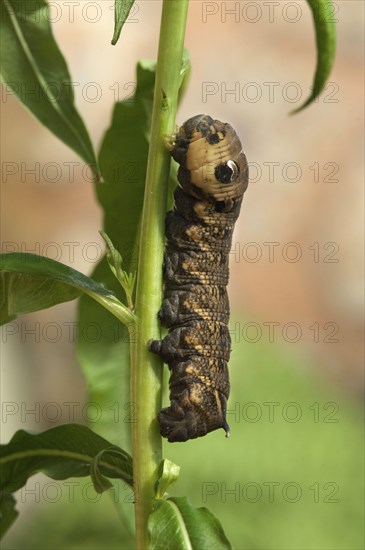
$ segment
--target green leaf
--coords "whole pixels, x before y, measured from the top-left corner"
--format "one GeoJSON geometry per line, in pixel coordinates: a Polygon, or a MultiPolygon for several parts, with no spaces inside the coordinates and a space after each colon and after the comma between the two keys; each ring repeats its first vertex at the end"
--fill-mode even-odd
{"type": "Polygon", "coordinates": [[[114,32],[113,37],[111,42],[113,46],[118,42],[121,32],[122,28],[128,17],[135,0],[115,0],[114,9],[114,32]]]}
{"type": "Polygon", "coordinates": [[[179,476],[180,472],[180,467],[168,459],[164,459],[161,463],[159,471],[159,475],[157,483],[156,494],[156,499],[163,499],[165,494],[167,490],[172,484],[176,482],[179,476]]]}
{"type": "Polygon", "coordinates": [[[114,446],[85,426],[76,424],[67,424],[56,427],[37,434],[31,434],[23,430],[17,431],[8,444],[0,446],[0,454],[1,490],[11,493],[23,487],[31,476],[38,472],[42,472],[52,479],[59,480],[64,480],[70,477],[80,477],[89,476],[95,459],[101,451],[110,451],[104,453],[97,463],[98,469],[102,475],[115,479],[120,479],[132,487],[132,458],[120,448],[114,446]],[[119,452],[115,453],[109,452],[114,449],[119,452]]]}
{"type": "Polygon", "coordinates": [[[42,472],[54,480],[63,480],[73,477],[83,477],[91,475],[96,491],[100,492],[112,486],[108,484],[106,478],[119,479],[133,487],[132,459],[125,451],[113,445],[84,426],[76,424],[68,424],[59,426],[38,434],[31,434],[23,430],[17,432],[8,444],[0,446],[0,474],[1,479],[0,488],[2,517],[4,524],[1,529],[3,533],[15,519],[17,513],[14,509],[14,502],[9,495],[24,486],[29,478],[38,472],[42,472]]]}
{"type": "Polygon", "coordinates": [[[302,110],[314,101],[319,95],[323,89],[330,74],[334,63],[336,48],[336,34],[335,23],[333,19],[334,15],[333,5],[331,0],[307,0],[312,11],[316,35],[317,59],[317,64],[311,94],[302,106],[292,111],[290,114],[295,114],[302,110]]]}
{"type": "MultiPolygon", "coordinates": [[[[130,461],[129,465],[132,466],[131,458],[128,454],[121,450],[116,448],[108,448],[100,451],[94,458],[91,465],[90,473],[93,483],[95,489],[97,493],[101,493],[107,490],[113,486],[111,482],[102,474],[101,466],[111,458],[114,458],[109,455],[115,455],[119,459],[123,461],[130,461]]],[[[132,476],[132,469],[130,475],[130,480],[129,484],[133,487],[132,476]]]]}
{"type": "Polygon", "coordinates": [[[232,548],[217,518],[206,508],[194,508],[186,497],[174,497],[162,502],[150,516],[148,522],[148,528],[150,540],[149,550],[220,550],[232,548]]]}
{"type": "Polygon", "coordinates": [[[106,289],[102,284],[96,282],[79,272],[63,264],[45,257],[24,253],[0,254],[0,282],[1,292],[0,315],[0,325],[15,319],[18,315],[51,307],[57,304],[72,300],[83,294],[87,294],[110,311],[121,321],[127,323],[133,322],[134,316],[122,303],[118,301],[111,291],[106,289]]]}
{"type": "MultiPolygon", "coordinates": [[[[104,230],[116,250],[123,258],[123,266],[126,273],[135,272],[137,268],[138,250],[137,246],[138,232],[143,202],[148,146],[148,135],[154,85],[154,62],[140,62],[137,67],[137,88],[134,98],[115,104],[111,125],[103,138],[99,159],[103,177],[105,183],[95,183],[97,196],[104,211],[104,230]]],[[[77,346],[78,359],[87,380],[90,400],[96,402],[103,407],[103,416],[94,428],[128,450],[131,450],[131,423],[137,420],[134,404],[130,402],[130,372],[129,349],[130,339],[136,337],[133,325],[131,334],[107,312],[103,310],[86,296],[80,299],[79,319],[80,328],[77,346]],[[91,322],[98,322],[101,338],[95,343],[82,339],[83,326],[91,322]]],[[[124,292],[104,258],[92,275],[93,279],[102,280],[121,300],[125,302],[124,292]]]]}
{"type": "Polygon", "coordinates": [[[19,512],[15,508],[16,502],[15,498],[11,494],[0,491],[0,539],[2,538],[11,526],[18,516],[19,512]]]}
{"type": "Polygon", "coordinates": [[[74,96],[71,78],[65,60],[56,43],[49,23],[51,16],[47,2],[43,0],[3,0],[1,7],[1,58],[0,67],[1,79],[33,115],[62,141],[74,151],[86,162],[90,164],[95,174],[97,173],[96,159],[88,133],[82,120],[74,105],[74,96]]]}

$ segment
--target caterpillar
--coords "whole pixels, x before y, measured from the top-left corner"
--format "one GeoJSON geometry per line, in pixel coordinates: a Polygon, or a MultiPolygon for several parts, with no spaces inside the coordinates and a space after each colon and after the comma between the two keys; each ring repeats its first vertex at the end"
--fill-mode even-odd
{"type": "Polygon", "coordinates": [[[161,340],[151,340],[149,349],[167,363],[171,373],[169,383],[171,405],[159,411],[158,418],[161,435],[171,442],[184,441],[202,436],[216,429],[223,428],[229,437],[230,430],[226,420],[226,406],[230,390],[228,364],[231,348],[231,341],[228,329],[229,315],[229,302],[226,288],[229,276],[229,257],[234,226],[239,214],[244,193],[248,184],[248,164],[238,136],[231,126],[205,115],[197,115],[186,121],[170,139],[167,143],[172,156],[179,163],[178,177],[179,185],[174,192],[174,207],[166,216],[166,240],[163,269],[164,293],[162,305],[158,315],[161,323],[170,332],[161,340]]]}

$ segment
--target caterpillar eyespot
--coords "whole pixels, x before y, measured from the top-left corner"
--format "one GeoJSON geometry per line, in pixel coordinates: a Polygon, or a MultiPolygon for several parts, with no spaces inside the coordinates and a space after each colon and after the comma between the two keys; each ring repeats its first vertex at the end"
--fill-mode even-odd
{"type": "Polygon", "coordinates": [[[161,434],[171,442],[182,441],[199,437],[220,428],[225,429],[227,437],[230,433],[226,418],[226,405],[230,390],[228,368],[231,346],[231,341],[228,329],[229,313],[229,303],[226,288],[229,276],[228,267],[234,225],[239,215],[242,200],[248,184],[248,166],[239,138],[231,126],[205,115],[198,115],[187,120],[169,140],[167,144],[172,156],[180,165],[178,172],[179,186],[175,189],[173,211],[168,212],[166,218],[166,242],[163,271],[164,283],[163,303],[158,315],[162,325],[170,330],[165,339],[150,341],[149,349],[160,356],[170,369],[170,406],[161,410],[158,415],[161,434]]]}

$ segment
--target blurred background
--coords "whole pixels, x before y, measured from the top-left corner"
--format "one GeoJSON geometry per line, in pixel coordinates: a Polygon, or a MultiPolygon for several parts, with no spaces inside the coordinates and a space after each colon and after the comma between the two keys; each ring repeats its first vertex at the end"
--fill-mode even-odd
{"type": "MultiPolygon", "coordinates": [[[[219,431],[186,444],[165,445],[165,455],[181,465],[181,476],[172,494],[189,496],[195,506],[207,506],[218,516],[235,549],[363,549],[363,439],[362,422],[363,374],[363,175],[364,115],[363,3],[356,0],[335,1],[333,13],[338,35],[337,57],[331,79],[317,102],[296,116],[287,116],[309,96],[315,64],[315,38],[310,12],[305,1],[205,2],[194,0],[190,6],[186,39],[192,62],[192,77],[178,115],[178,124],[200,112],[231,123],[239,134],[251,167],[251,181],[236,228],[230,266],[231,329],[233,350],[230,365],[232,388],[228,415],[232,436],[228,442],[219,431]]],[[[102,225],[102,213],[96,201],[91,178],[77,157],[33,118],[13,96],[2,89],[2,173],[1,230],[2,252],[25,251],[46,255],[90,275],[102,255],[103,245],[98,232],[102,225]]],[[[113,28],[113,1],[52,2],[53,29],[75,83],[76,103],[97,148],[110,122],[113,103],[132,95],[135,85],[135,65],[139,59],[156,58],[161,2],[138,0],[116,47],[110,45],[113,28]]],[[[85,381],[76,361],[71,327],[76,321],[76,302],[72,302],[22,317],[2,330],[2,402],[22,405],[2,418],[2,442],[8,441],[16,429],[44,429],[53,425],[48,416],[26,413],[38,404],[87,402],[85,381]]],[[[78,515],[64,493],[61,499],[41,490],[48,478],[37,476],[20,500],[21,516],[4,541],[4,548],[130,548],[132,544],[126,523],[120,522],[107,494],[95,501],[77,496],[78,515]],[[37,520],[41,536],[32,528],[37,520]]],[[[83,421],[79,407],[73,420],[83,421]]]]}

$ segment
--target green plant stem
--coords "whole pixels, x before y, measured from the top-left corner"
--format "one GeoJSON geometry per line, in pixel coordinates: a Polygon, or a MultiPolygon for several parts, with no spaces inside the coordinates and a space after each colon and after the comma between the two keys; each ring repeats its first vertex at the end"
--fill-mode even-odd
{"type": "Polygon", "coordinates": [[[186,21],[188,8],[188,0],[164,0],[162,12],[150,141],[143,212],[142,217],[139,260],[139,270],[136,295],[136,314],[138,322],[138,335],[131,356],[131,399],[136,405],[138,422],[132,423],[133,466],[136,497],[135,508],[136,530],[136,545],[139,550],[148,548],[147,522],[153,506],[154,490],[159,465],[162,458],[162,443],[157,420],[157,414],[161,407],[163,367],[161,360],[148,351],[148,340],[161,337],[157,314],[162,298],[162,266],[164,243],[164,224],[166,209],[170,163],[170,156],[164,145],[164,134],[174,132],[186,21]]]}

